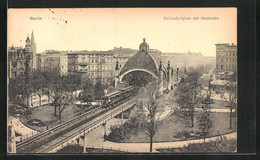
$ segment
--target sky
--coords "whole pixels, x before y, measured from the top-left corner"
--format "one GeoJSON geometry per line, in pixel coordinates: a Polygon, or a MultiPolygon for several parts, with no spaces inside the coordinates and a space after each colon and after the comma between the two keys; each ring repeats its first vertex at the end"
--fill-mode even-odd
{"type": "Polygon", "coordinates": [[[50,8],[52,9],[8,9],[8,47],[13,46],[24,46],[26,37],[33,31],[35,40],[37,44],[37,54],[46,50],[101,50],[106,51],[120,46],[127,48],[137,49],[145,37],[146,41],[152,49],[157,49],[163,52],[186,53],[189,51],[194,52],[199,52],[206,56],[216,56],[216,43],[232,43],[237,44],[237,12],[236,8],[116,8],[60,9],[50,8]],[[210,17],[212,19],[202,20],[201,17],[210,17]],[[197,21],[193,17],[199,17],[197,21]],[[186,19],[181,19],[181,17],[186,17],[186,19]]]}

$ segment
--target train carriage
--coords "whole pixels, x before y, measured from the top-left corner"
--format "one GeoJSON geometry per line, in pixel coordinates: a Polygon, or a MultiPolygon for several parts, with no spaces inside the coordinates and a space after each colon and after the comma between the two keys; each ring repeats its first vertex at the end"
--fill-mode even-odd
{"type": "Polygon", "coordinates": [[[130,86],[125,88],[124,88],[119,91],[115,91],[110,93],[103,96],[102,96],[101,100],[102,98],[102,106],[106,108],[110,108],[113,107],[118,104],[122,102],[123,102],[123,100],[128,98],[129,97],[133,95],[134,87],[130,86]]]}

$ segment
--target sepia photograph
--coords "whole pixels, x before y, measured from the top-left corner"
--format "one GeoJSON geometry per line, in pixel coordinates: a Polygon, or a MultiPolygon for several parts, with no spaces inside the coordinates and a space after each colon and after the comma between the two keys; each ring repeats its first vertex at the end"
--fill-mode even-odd
{"type": "Polygon", "coordinates": [[[177,153],[186,154],[196,153],[219,154],[237,153],[237,81],[238,77],[237,54],[237,8],[228,7],[224,8],[201,8],[32,8],[8,9],[7,30],[7,154],[131,154],[142,153],[173,154],[177,153]]]}

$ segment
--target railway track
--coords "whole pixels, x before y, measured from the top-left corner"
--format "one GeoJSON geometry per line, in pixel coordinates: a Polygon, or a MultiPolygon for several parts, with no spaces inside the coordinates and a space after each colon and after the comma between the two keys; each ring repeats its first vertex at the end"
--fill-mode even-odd
{"type": "Polygon", "coordinates": [[[33,148],[30,146],[37,146],[43,142],[42,140],[46,139],[51,136],[58,132],[59,132],[73,125],[74,125],[83,119],[84,117],[92,115],[92,114],[97,112],[100,110],[104,110],[103,108],[99,107],[85,113],[81,115],[76,117],[69,121],[67,121],[56,126],[50,129],[36,135],[32,137],[27,139],[24,141],[17,143],[17,151],[18,153],[27,151],[28,149],[33,148]]]}
{"type": "MultiPolygon", "coordinates": [[[[114,107],[116,108],[107,109],[100,107],[98,107],[79,116],[69,121],[63,123],[42,133],[36,135],[24,141],[17,144],[17,153],[46,153],[53,149],[57,146],[61,144],[68,139],[74,137],[78,134],[82,132],[87,128],[90,127],[99,121],[104,119],[106,118],[115,112],[117,112],[121,108],[114,107]],[[101,117],[97,119],[95,121],[92,120],[98,117],[101,117]],[[113,112],[108,112],[113,109],[113,112]],[[86,125],[87,122],[91,122],[90,123],[86,125]]],[[[124,102],[122,102],[117,104],[117,106],[118,106],[124,102]]],[[[130,97],[128,100],[131,99],[130,97]]],[[[128,101],[126,104],[129,103],[128,101]]]]}

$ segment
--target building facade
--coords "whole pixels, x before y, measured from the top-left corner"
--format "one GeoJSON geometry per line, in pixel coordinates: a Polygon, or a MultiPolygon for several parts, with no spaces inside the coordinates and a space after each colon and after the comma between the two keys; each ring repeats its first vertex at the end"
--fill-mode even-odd
{"type": "Polygon", "coordinates": [[[223,44],[216,44],[216,66],[217,78],[222,79],[228,79],[237,73],[237,46],[232,43],[233,44],[229,44],[225,43],[223,44]]]}
{"type": "Polygon", "coordinates": [[[51,50],[48,50],[43,53],[39,54],[36,55],[37,59],[37,61],[36,66],[38,70],[45,71],[49,71],[58,73],[61,75],[66,75],[68,72],[68,57],[66,53],[67,52],[63,52],[51,50]]]}
{"type": "Polygon", "coordinates": [[[109,82],[112,77],[113,79],[114,75],[115,62],[114,59],[114,54],[109,51],[83,51],[81,52],[75,52],[67,53],[68,59],[68,73],[71,74],[79,73],[82,75],[83,79],[86,78],[92,79],[94,83],[98,80],[99,80],[103,83],[109,82]]]}
{"type": "Polygon", "coordinates": [[[33,70],[36,69],[36,44],[34,40],[34,36],[32,31],[31,40],[28,35],[25,41],[25,46],[24,48],[20,47],[13,47],[8,48],[8,70],[9,78],[14,78],[20,75],[24,75],[25,73],[29,73],[33,70]]]}

